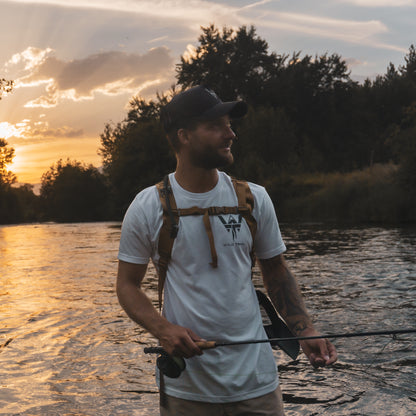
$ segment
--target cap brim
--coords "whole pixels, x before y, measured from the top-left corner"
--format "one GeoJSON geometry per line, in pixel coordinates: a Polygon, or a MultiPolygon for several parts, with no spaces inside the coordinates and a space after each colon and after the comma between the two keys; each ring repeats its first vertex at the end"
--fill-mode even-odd
{"type": "Polygon", "coordinates": [[[226,102],[220,103],[216,105],[208,111],[203,114],[200,119],[210,120],[227,115],[231,118],[240,118],[244,116],[247,112],[248,108],[246,103],[242,101],[235,101],[231,102],[226,102]]]}

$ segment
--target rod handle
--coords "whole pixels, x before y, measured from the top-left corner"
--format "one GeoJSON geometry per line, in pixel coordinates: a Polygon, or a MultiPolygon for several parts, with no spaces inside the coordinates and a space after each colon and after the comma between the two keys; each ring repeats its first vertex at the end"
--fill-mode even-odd
{"type": "Polygon", "coordinates": [[[158,346],[156,347],[145,347],[144,349],[144,353],[147,354],[161,354],[165,352],[163,348],[163,347],[158,346]]]}
{"type": "Polygon", "coordinates": [[[212,349],[216,347],[216,342],[214,341],[198,341],[194,343],[202,350],[208,349],[212,349]]]}
{"type": "MultiPolygon", "coordinates": [[[[195,342],[198,347],[203,350],[208,349],[212,349],[216,347],[216,342],[214,341],[198,341],[196,342],[195,342]]],[[[165,353],[164,349],[160,346],[155,346],[157,347],[145,347],[144,349],[144,353],[147,354],[161,354],[165,353]]]]}

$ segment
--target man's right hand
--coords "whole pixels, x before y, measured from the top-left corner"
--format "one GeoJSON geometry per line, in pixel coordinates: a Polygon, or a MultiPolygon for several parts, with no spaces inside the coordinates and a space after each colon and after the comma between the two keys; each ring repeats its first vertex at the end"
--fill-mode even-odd
{"type": "Polygon", "coordinates": [[[203,351],[197,346],[196,341],[204,341],[190,329],[174,324],[168,323],[157,335],[161,345],[168,354],[179,357],[190,358],[196,355],[202,355],[203,351]]]}
{"type": "Polygon", "coordinates": [[[203,340],[191,330],[171,323],[164,318],[155,308],[150,300],[141,288],[141,284],[147,269],[147,264],[136,264],[119,261],[119,266],[117,280],[117,294],[121,305],[131,319],[149,331],[154,336],[159,339],[161,345],[165,350],[169,354],[180,357],[189,358],[196,355],[201,355],[202,351],[194,342],[203,340]]]}

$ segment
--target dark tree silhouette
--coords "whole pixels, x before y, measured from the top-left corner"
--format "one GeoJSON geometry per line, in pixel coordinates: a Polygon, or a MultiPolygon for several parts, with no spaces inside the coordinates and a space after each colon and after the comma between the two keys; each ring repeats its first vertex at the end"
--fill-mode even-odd
{"type": "Polygon", "coordinates": [[[92,165],[85,165],[79,162],[67,160],[66,162],[60,160],[42,175],[42,182],[40,196],[45,216],[49,219],[66,222],[81,221],[101,220],[106,218],[108,194],[104,176],[92,165]]]}
{"type": "Polygon", "coordinates": [[[11,92],[13,88],[14,82],[14,81],[3,79],[5,78],[0,78],[0,101],[2,98],[3,93],[5,93],[7,94],[11,92]]]}

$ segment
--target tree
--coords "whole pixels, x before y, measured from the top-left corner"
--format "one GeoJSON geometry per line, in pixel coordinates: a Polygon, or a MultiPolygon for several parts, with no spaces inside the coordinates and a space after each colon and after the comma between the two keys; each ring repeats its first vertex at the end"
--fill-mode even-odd
{"type": "Polygon", "coordinates": [[[232,100],[239,97],[251,104],[257,104],[266,86],[266,82],[272,77],[282,64],[285,58],[268,52],[268,45],[266,41],[257,36],[255,28],[243,26],[236,31],[225,27],[220,31],[213,25],[201,28],[203,33],[199,38],[199,44],[192,56],[181,56],[181,62],[177,66],[177,83],[185,88],[200,84],[205,84],[211,87],[224,100],[232,100]]]}
{"type": "Polygon", "coordinates": [[[270,174],[278,175],[283,171],[293,173],[299,169],[299,161],[295,150],[297,146],[297,139],[295,135],[296,130],[282,108],[260,107],[255,109],[251,108],[246,116],[236,124],[236,129],[238,138],[233,145],[233,152],[235,156],[235,164],[230,167],[230,170],[235,176],[245,178],[253,182],[264,183],[267,178],[270,174]]]}
{"type": "Polygon", "coordinates": [[[33,193],[32,189],[27,185],[17,188],[11,186],[16,182],[16,176],[12,172],[7,170],[7,165],[13,162],[14,153],[14,149],[8,145],[6,139],[0,139],[0,224],[16,223],[26,221],[35,220],[35,215],[34,210],[36,202],[36,197],[33,193]]]}
{"type": "Polygon", "coordinates": [[[138,192],[146,187],[158,182],[165,174],[173,170],[175,166],[175,158],[170,150],[158,116],[160,107],[166,101],[166,97],[158,97],[158,101],[146,101],[137,97],[131,100],[128,115],[124,121],[114,126],[107,124],[101,136],[101,145],[99,152],[103,158],[104,171],[109,181],[114,206],[117,207],[116,215],[120,217],[138,192]]]}
{"type": "Polygon", "coordinates": [[[12,172],[7,170],[7,165],[11,164],[13,160],[14,156],[14,148],[10,147],[5,139],[0,139],[0,187],[7,187],[13,184],[16,180],[16,176],[12,172]]]}
{"type": "Polygon", "coordinates": [[[18,223],[38,221],[40,220],[39,197],[34,194],[32,185],[28,184],[25,184],[18,187],[11,187],[0,189],[0,224],[18,223]]]}
{"type": "Polygon", "coordinates": [[[66,162],[59,160],[56,164],[52,165],[48,171],[42,175],[41,184],[40,196],[43,208],[46,218],[58,221],[68,222],[79,221],[93,221],[106,219],[107,213],[107,189],[104,176],[93,165],[86,165],[76,161],[67,160],[66,162]]]}
{"type": "Polygon", "coordinates": [[[416,143],[415,139],[416,135],[416,100],[412,105],[404,109],[403,113],[403,117],[400,124],[396,126],[390,138],[391,146],[396,156],[400,163],[398,174],[399,183],[403,190],[403,195],[406,196],[408,211],[405,215],[406,219],[416,220],[416,143]]]}
{"type": "Polygon", "coordinates": [[[2,98],[3,93],[5,93],[7,94],[11,92],[13,88],[14,82],[14,81],[3,79],[5,78],[0,78],[0,101],[2,98]]]}
{"type": "Polygon", "coordinates": [[[414,45],[411,45],[407,54],[404,59],[405,59],[406,64],[404,66],[400,66],[399,69],[400,73],[411,80],[416,83],[416,49],[414,45]]]}
{"type": "Polygon", "coordinates": [[[328,170],[346,167],[341,165],[349,160],[345,156],[345,150],[350,149],[345,138],[354,137],[353,124],[350,119],[355,115],[353,104],[353,95],[357,89],[357,84],[351,80],[350,75],[346,62],[338,54],[314,56],[307,55],[303,56],[298,52],[285,59],[282,66],[267,83],[263,97],[264,105],[283,109],[293,125],[296,129],[295,133],[297,144],[295,151],[300,158],[301,162],[298,166],[306,171],[328,170]]]}
{"type": "Polygon", "coordinates": [[[13,162],[14,154],[14,149],[8,145],[6,139],[0,139],[0,224],[17,223],[38,220],[38,214],[39,214],[37,197],[33,192],[33,186],[26,184],[16,187],[11,186],[16,183],[16,175],[7,170],[7,165],[13,162]]]}
{"type": "MultiPolygon", "coordinates": [[[[225,100],[243,99],[256,109],[268,107],[282,111],[292,126],[290,136],[295,136],[291,159],[302,159],[296,166],[309,172],[319,169],[329,170],[340,167],[340,163],[345,162],[345,152],[355,148],[348,145],[346,139],[352,137],[349,144],[358,142],[353,131],[352,114],[353,107],[351,94],[357,88],[357,84],[351,80],[347,64],[338,54],[301,57],[300,52],[294,53],[291,57],[268,52],[268,43],[256,35],[255,27],[241,27],[236,31],[225,27],[221,31],[213,25],[202,28],[202,34],[199,38],[199,44],[193,55],[182,56],[181,62],[177,67],[177,81],[183,88],[202,83],[209,84],[225,100]],[[323,156],[331,152],[334,157],[328,158],[323,156]]],[[[266,146],[261,150],[266,158],[270,155],[266,146]]],[[[274,134],[275,129],[268,131],[263,130],[266,135],[274,134]]],[[[271,137],[272,144],[283,137],[271,137]]]]}

